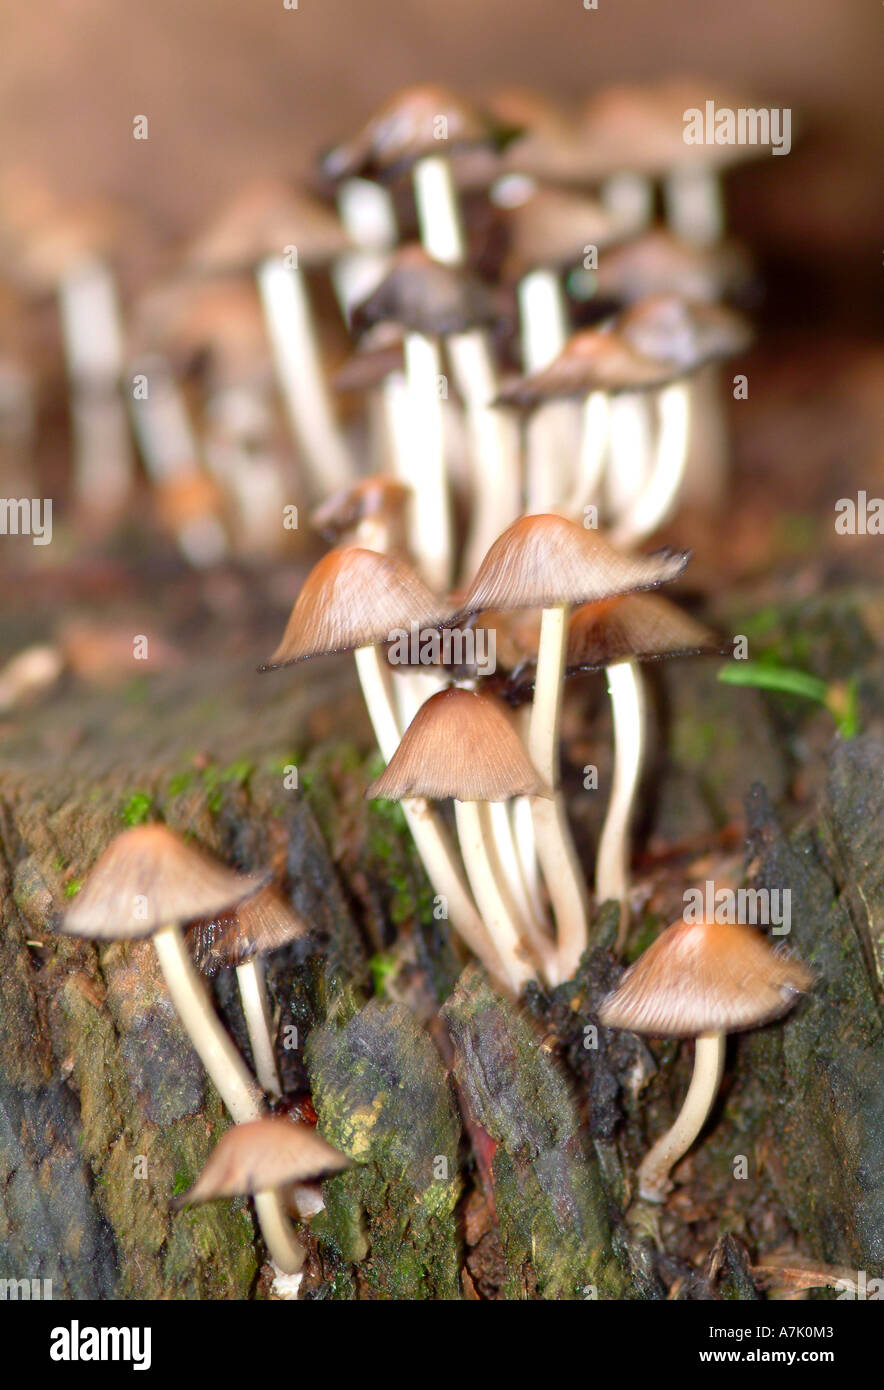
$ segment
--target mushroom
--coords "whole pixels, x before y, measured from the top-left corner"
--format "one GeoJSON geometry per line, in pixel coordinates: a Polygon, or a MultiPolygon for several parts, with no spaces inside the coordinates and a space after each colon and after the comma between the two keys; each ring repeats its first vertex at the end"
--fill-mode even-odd
{"type": "Polygon", "coordinates": [[[255,270],[282,393],[307,472],[309,489],[316,498],[345,485],[353,477],[353,467],[339,429],[327,391],[305,279],[305,269],[330,262],[349,247],[349,241],[334,215],[315,199],[273,181],[261,181],[248,186],[191,248],[188,263],[202,274],[227,276],[247,270],[255,270]]]}
{"type": "Polygon", "coordinates": [[[174,1006],[210,1077],[236,1123],[258,1118],[262,1109],[261,1095],[212,1007],[182,937],[181,924],[221,913],[256,892],[261,881],[230,871],[187,844],[163,825],[150,823],[120,833],[100,857],[62,922],[64,932],[97,940],[133,940],[150,936],[174,1006]]]}
{"type": "Polygon", "coordinates": [[[329,1176],[349,1168],[351,1160],[325,1140],[309,1125],[278,1116],[269,1116],[228,1129],[213,1150],[196,1183],[188,1191],[173,1199],[171,1206],[175,1209],[219,1199],[247,1195],[253,1199],[268,1252],[274,1263],[287,1274],[297,1273],[303,1263],[303,1250],[292,1234],[284,1210],[284,1196],[295,1186],[324,1175],[329,1176]]]}
{"type": "MultiPolygon", "coordinates": [[[[333,652],[352,651],[368,713],[384,762],[389,763],[400,743],[400,730],[388,668],[379,651],[379,645],[391,639],[393,631],[438,627],[448,615],[440,603],[403,559],[359,547],[347,547],[330,552],[311,571],[303,585],[278,648],[262,670],[272,669],[333,652]]],[[[405,800],[402,808],[419,853],[437,893],[446,899],[451,923],[497,981],[506,979],[502,966],[466,884],[445,827],[422,800],[405,800]]]]}
{"type": "Polygon", "coordinates": [[[332,545],[353,545],[381,553],[401,551],[404,547],[403,518],[411,491],[393,477],[373,475],[333,495],[312,512],[310,519],[311,527],[332,545]]]}
{"type": "Polygon", "coordinates": [[[277,1098],[283,1095],[274,1053],[271,1017],[264,974],[263,956],[306,934],[307,927],[273,887],[266,887],[238,905],[236,909],[211,922],[210,941],[199,962],[204,970],[209,962],[235,966],[238,987],[258,1081],[265,1093],[277,1098]]]}
{"type": "MultiPolygon", "coordinates": [[[[677,577],[687,562],[687,555],[663,552],[647,557],[624,556],[599,535],[558,516],[549,514],[524,517],[505,530],[486,555],[462,604],[464,614],[491,608],[543,607],[535,689],[528,734],[528,753],[544,784],[555,791],[559,783],[559,725],[569,606],[655,586],[677,577]]],[[[539,858],[556,919],[560,977],[571,978],[587,942],[585,881],[569,833],[562,799],[533,798],[532,815],[539,858]]]]}
{"type": "Polygon", "coordinates": [[[662,1037],[695,1037],[694,1071],[685,1102],[673,1126],[651,1149],[638,1168],[639,1195],[647,1201],[662,1202],[671,1187],[669,1172],[695,1141],[709,1115],[722,1075],[726,1034],[755,1027],[784,1015],[813,983],[812,975],[802,963],[774,951],[760,933],[744,925],[678,921],[667,928],[622,978],[617,990],[600,1006],[599,1019],[606,1026],[662,1037]]]}
{"type": "Polygon", "coordinates": [[[368,789],[366,796],[403,802],[417,798],[436,800],[453,798],[458,837],[469,882],[484,921],[516,994],[537,972],[537,963],[528,952],[535,951],[543,968],[550,962],[550,945],[534,921],[521,919],[499,862],[495,861],[494,839],[487,817],[488,803],[501,803],[517,796],[548,797],[552,795],[532,765],[501,704],[495,698],[454,686],[433,695],[421,706],[384,772],[368,789]]]}

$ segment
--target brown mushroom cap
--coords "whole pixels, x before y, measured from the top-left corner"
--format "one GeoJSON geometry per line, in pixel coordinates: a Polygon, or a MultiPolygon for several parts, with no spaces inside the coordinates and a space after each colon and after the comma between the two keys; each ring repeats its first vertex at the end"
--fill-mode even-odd
{"type": "Polygon", "coordinates": [[[539,188],[524,201],[503,210],[501,215],[508,237],[509,253],[507,268],[510,275],[520,275],[533,268],[565,269],[583,260],[588,245],[606,249],[622,239],[626,231],[621,222],[598,201],[578,192],[549,188],[539,188]]]}
{"type": "Polygon", "coordinates": [[[760,933],[744,925],[709,923],[692,924],[681,920],[669,926],[635,964],[626,971],[616,991],[601,1006],[598,1017],[604,1025],[657,1036],[694,1037],[704,1033],[732,1032],[757,1026],[786,1013],[814,981],[810,971],[798,961],[775,952],[760,933]]]}
{"type": "Polygon", "coordinates": [[[277,1189],[344,1170],[352,1161],[321,1137],[311,1126],[278,1115],[236,1125],[227,1130],[213,1150],[199,1178],[192,1188],[175,1199],[171,1205],[176,1208],[215,1200],[277,1189]]]}
{"type": "Polygon", "coordinates": [[[595,391],[611,393],[657,389],[673,381],[675,373],[669,363],[651,360],[644,356],[617,331],[586,329],[572,335],[559,355],[546,367],[505,386],[497,398],[497,403],[525,410],[533,409],[547,401],[584,397],[595,391]]]}
{"type": "Polygon", "coordinates": [[[323,174],[332,181],[358,176],[392,179],[405,172],[421,157],[441,154],[446,155],[473,146],[492,143],[494,132],[488,120],[447,87],[429,83],[404,89],[397,93],[371,117],[353,139],[329,151],[320,162],[323,174]]]}
{"type": "Polygon", "coordinates": [[[333,390],[341,393],[366,391],[380,385],[391,372],[404,370],[403,332],[400,326],[390,321],[381,320],[362,337],[357,348],[330,377],[330,383],[333,390]]]}
{"type": "Polygon", "coordinates": [[[689,559],[687,552],[659,551],[651,555],[630,555],[620,552],[599,534],[553,513],[522,517],[505,530],[490,547],[462,604],[463,614],[494,608],[543,607],[594,601],[642,589],[651,588],[678,577],[689,559]]]}
{"type": "Polygon", "coordinates": [[[99,939],[143,938],[166,926],[217,915],[256,892],[262,880],[233,872],[190,845],[160,823],[131,828],[118,836],[100,857],[66,915],[61,928],[67,933],[99,939]]]}
{"type": "Polygon", "coordinates": [[[752,336],[748,323],[740,314],[720,304],[686,301],[673,294],[660,294],[637,302],[622,312],[616,322],[616,332],[637,353],[654,362],[665,364],[679,374],[688,374],[708,362],[722,359],[744,350],[750,345],[752,336]]]}
{"type": "Polygon", "coordinates": [[[360,330],[382,322],[393,321],[407,331],[433,336],[465,332],[476,326],[492,324],[500,317],[495,294],[475,276],[459,268],[443,264],[430,258],[420,245],[412,244],[401,248],[393,258],[391,269],[373,292],[354,309],[353,324],[360,330]]]}
{"type": "Polygon", "coordinates": [[[193,242],[187,255],[187,261],[197,271],[210,275],[228,274],[246,271],[267,254],[283,254],[286,247],[292,245],[297,249],[299,267],[324,264],[353,247],[335,214],[306,192],[294,189],[281,181],[266,179],[250,183],[218,214],[206,231],[193,242]]]}
{"type": "Polygon", "coordinates": [[[417,712],[386,769],[367,790],[366,797],[398,800],[421,796],[435,801],[453,797],[460,801],[502,801],[518,795],[550,795],[511,724],[503,705],[496,698],[453,686],[428,698],[417,712]]]}
{"type": "Polygon", "coordinates": [[[200,968],[210,973],[219,965],[237,965],[254,956],[270,953],[307,934],[309,928],[273,886],[268,885],[230,911],[216,917],[195,924],[195,933],[198,943],[197,957],[200,968]]]}
{"type": "Polygon", "coordinates": [[[314,657],[390,641],[390,634],[416,624],[421,628],[439,627],[449,615],[447,608],[426,587],[414,571],[403,559],[357,547],[346,547],[332,551],[317,563],[306,579],[293,608],[281,642],[263,671],[314,657]]]}
{"type": "Polygon", "coordinates": [[[392,477],[383,475],[374,475],[360,480],[352,486],[335,493],[316,508],[310,515],[310,526],[331,545],[339,542],[366,520],[382,518],[395,523],[402,518],[412,491],[407,485],[392,477]]]}
{"type": "Polygon", "coordinates": [[[751,261],[744,247],[733,241],[723,241],[710,246],[699,246],[680,239],[661,227],[612,248],[600,259],[596,282],[597,292],[601,298],[629,303],[654,295],[674,293],[687,300],[717,301],[739,292],[747,285],[751,272],[751,261]]]}
{"type": "Polygon", "coordinates": [[[572,612],[569,624],[566,666],[569,672],[600,669],[624,660],[650,661],[669,657],[724,651],[722,645],[711,631],[662,595],[643,593],[623,596],[580,606],[572,612]]]}

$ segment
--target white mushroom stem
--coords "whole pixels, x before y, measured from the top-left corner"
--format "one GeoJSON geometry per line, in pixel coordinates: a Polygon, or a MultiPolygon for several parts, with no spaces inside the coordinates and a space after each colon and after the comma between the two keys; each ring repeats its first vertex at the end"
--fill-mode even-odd
{"type": "Polygon", "coordinates": [[[99,261],[84,263],[64,277],[57,288],[67,367],[71,383],[75,449],[74,490],[77,501],[90,513],[108,516],[117,515],[124,506],[133,482],[133,461],[124,403],[120,394],[123,359],[122,332],[116,288],[111,271],[99,261]]]}
{"type": "Polygon", "coordinates": [[[258,266],[257,279],[280,387],[291,423],[308,474],[308,490],[314,498],[320,499],[352,482],[355,472],[336,420],[324,377],[311,309],[302,270],[288,265],[282,256],[270,256],[258,266]]]}
{"type": "Polygon", "coordinates": [[[584,508],[589,504],[597,502],[603,474],[608,444],[610,406],[609,397],[603,392],[593,392],[582,402],[580,441],[577,469],[573,490],[562,508],[563,514],[578,522],[582,522],[584,518],[584,508]]]}
{"type": "Polygon", "coordinates": [[[304,1262],[305,1252],[293,1231],[279,1192],[274,1190],[253,1193],[253,1200],[261,1231],[271,1259],[286,1276],[298,1273],[304,1262]]]}
{"type": "Polygon", "coordinates": [[[289,497],[283,470],[271,444],[274,422],[270,402],[260,391],[243,386],[225,385],[214,390],[206,405],[205,418],[204,455],[208,469],[228,495],[236,510],[236,526],[231,528],[238,552],[247,555],[271,555],[280,551],[286,535],[283,525],[284,510],[289,497]]]}
{"type": "Polygon", "coordinates": [[[452,532],[448,483],[445,462],[445,443],[440,384],[442,380],[441,355],[437,341],[419,334],[408,333],[404,342],[410,411],[408,483],[413,491],[408,512],[410,548],[426,583],[437,592],[444,592],[450,587],[452,578],[452,532]]]}
{"type": "Polygon", "coordinates": [[[260,1091],[216,1014],[201,979],[197,973],[178,927],[171,924],[158,930],[152,939],[166,984],[177,1013],[208,1074],[236,1124],[246,1123],[261,1117],[264,1108],[260,1091]]]}
{"type": "Polygon", "coordinates": [[[499,867],[492,862],[489,851],[489,837],[481,815],[482,803],[455,800],[454,807],[459,844],[469,883],[483,920],[502,960],[512,989],[517,996],[528,981],[536,975],[536,968],[521,945],[518,922],[501,884],[499,867]]]}
{"type": "Polygon", "coordinates": [[[392,199],[388,190],[369,180],[351,178],[343,181],[337,191],[337,205],[341,222],[357,250],[340,255],[332,269],[332,279],[344,317],[349,324],[355,306],[367,297],[381,281],[389,265],[389,252],[396,244],[398,231],[392,199]]]}
{"type": "Polygon", "coordinates": [[[613,720],[614,750],[612,787],[597,852],[595,886],[597,903],[613,900],[621,904],[621,915],[616,950],[623,949],[628,921],[627,899],[629,886],[630,823],[640,775],[645,738],[644,695],[640,670],[635,662],[625,661],[607,668],[606,673],[613,720]]]}
{"type": "Polygon", "coordinates": [[[559,976],[563,981],[572,977],[587,943],[587,923],[588,907],[584,877],[572,840],[562,797],[558,794],[559,774],[559,727],[567,638],[568,604],[543,609],[534,694],[528,734],[528,752],[535,769],[555,794],[553,798],[532,797],[532,814],[537,852],[556,922],[559,976]]]}
{"type": "Polygon", "coordinates": [[[543,922],[546,916],[546,909],[542,897],[530,797],[517,797],[511,805],[510,814],[514,844],[518,855],[520,875],[525,894],[533,912],[535,920],[543,922]]]}
{"type": "Polygon", "coordinates": [[[509,413],[491,406],[498,389],[497,371],[487,333],[483,328],[450,336],[446,343],[458,390],[465,403],[471,446],[471,519],[463,557],[464,574],[471,576],[502,529],[514,521],[521,511],[521,475],[518,425],[509,413]]]}
{"type": "Polygon", "coordinates": [[[614,218],[622,223],[624,229],[636,234],[649,225],[653,218],[654,206],[654,188],[652,180],[637,172],[625,171],[610,176],[603,182],[600,191],[602,201],[605,207],[614,218]]]}
{"type": "Polygon", "coordinates": [[[657,438],[651,471],[641,491],[623,515],[612,525],[610,537],[614,544],[621,546],[635,546],[648,537],[666,521],[676,506],[680,492],[688,451],[690,432],[690,389],[688,381],[680,380],[665,388],[659,393],[657,405],[658,415],[657,438]]]}
{"type": "MultiPolygon", "coordinates": [[[[436,894],[444,901],[448,919],[496,982],[507,989],[509,977],[477,909],[458,862],[457,855],[445,827],[424,799],[409,799],[401,803],[414,842],[436,894]]],[[[388,673],[381,650],[373,646],[356,649],[354,655],[365,702],[382,757],[388,764],[400,743],[400,732],[388,673]]]]}
{"type": "Polygon", "coordinates": [[[682,1107],[672,1127],[652,1148],[643,1160],[638,1170],[639,1194],[643,1199],[654,1202],[663,1202],[671,1186],[668,1174],[694,1142],[707,1119],[718,1091],[723,1070],[725,1051],[725,1033],[708,1033],[698,1036],[695,1045],[694,1067],[690,1085],[682,1107]]]}
{"type": "Polygon", "coordinates": [[[725,384],[720,363],[712,362],[705,365],[691,377],[689,386],[690,400],[690,432],[680,498],[687,505],[695,505],[709,512],[719,509],[725,499],[730,468],[730,442],[725,398],[725,384]]]}
{"type": "Polygon", "coordinates": [[[465,261],[466,249],[457,194],[449,160],[444,154],[423,157],[415,163],[412,174],[413,187],[421,241],[428,255],[433,259],[448,265],[460,265],[465,261]]]}
{"type": "MultiPolygon", "coordinates": [[[[526,510],[532,514],[550,510],[561,500],[563,476],[566,492],[571,482],[569,474],[572,456],[567,448],[575,411],[570,402],[553,402],[539,407],[529,418],[526,425],[526,510]]],[[[550,269],[537,269],[521,278],[517,290],[519,309],[523,370],[528,374],[541,370],[552,362],[563,349],[568,335],[568,319],[564,295],[558,275],[550,269]]]]}
{"type": "Polygon", "coordinates": [[[663,189],[666,220],[674,235],[697,246],[703,247],[713,245],[724,237],[726,220],[721,181],[716,173],[708,169],[693,167],[672,171],[664,182],[663,189]]]}
{"type": "Polygon", "coordinates": [[[283,1094],[275,1058],[273,1042],[273,1027],[266,987],[263,961],[258,955],[244,961],[235,968],[242,1007],[251,1046],[252,1055],[258,1080],[265,1093],[277,1098],[283,1094]]]}
{"type": "Polygon", "coordinates": [[[395,370],[386,376],[380,389],[383,412],[384,438],[382,456],[377,465],[379,471],[387,471],[388,466],[399,481],[411,487],[412,475],[409,461],[412,434],[411,417],[411,404],[407,380],[403,371],[395,370]]]}
{"type": "MultiPolygon", "coordinates": [[[[530,952],[538,962],[543,978],[551,983],[557,979],[554,943],[541,925],[545,919],[543,905],[529,895],[519,856],[519,850],[515,836],[514,823],[509,814],[511,802],[484,803],[482,811],[483,833],[492,849],[499,882],[525,951],[530,952]]],[[[519,798],[526,804],[530,826],[530,801],[526,798],[519,798]]],[[[532,829],[531,856],[536,861],[532,829]]]]}
{"type": "Polygon", "coordinates": [[[609,523],[629,516],[651,473],[654,450],[654,436],[649,397],[645,392],[624,392],[614,396],[610,402],[608,448],[603,490],[604,514],[609,523]]]}

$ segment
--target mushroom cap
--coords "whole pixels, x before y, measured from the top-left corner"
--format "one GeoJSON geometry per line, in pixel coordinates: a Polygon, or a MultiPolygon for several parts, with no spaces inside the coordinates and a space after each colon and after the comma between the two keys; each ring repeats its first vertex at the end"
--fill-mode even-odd
{"type": "Polygon", "coordinates": [[[66,276],[93,262],[106,260],[128,239],[135,240],[138,232],[137,223],[130,212],[107,201],[95,199],[61,209],[53,209],[45,218],[26,229],[19,243],[13,246],[7,260],[7,269],[12,279],[28,292],[42,295],[50,291],[66,276]]]}
{"type": "Polygon", "coordinates": [[[174,1200],[172,1205],[176,1208],[239,1195],[251,1195],[341,1171],[350,1165],[351,1160],[325,1140],[309,1125],[278,1116],[270,1116],[234,1126],[227,1130],[213,1150],[194,1186],[174,1200]]]}
{"type": "Polygon", "coordinates": [[[201,969],[211,969],[220,964],[236,965],[254,956],[270,953],[307,934],[309,928],[273,886],[268,885],[241,903],[233,910],[197,924],[198,960],[201,969]]]}
{"type": "Polygon", "coordinates": [[[340,393],[367,391],[381,384],[390,373],[404,371],[403,333],[400,327],[391,321],[380,320],[377,325],[362,337],[357,348],[331,376],[330,383],[333,390],[340,393]]]}
{"type": "Polygon", "coordinates": [[[522,202],[504,209],[502,217],[509,239],[508,271],[512,274],[522,274],[533,268],[565,269],[584,259],[587,246],[594,245],[600,250],[610,247],[627,235],[629,229],[599,202],[582,193],[555,188],[539,188],[522,202]]]}
{"type": "Polygon", "coordinates": [[[496,403],[529,410],[551,400],[582,398],[595,391],[611,393],[657,389],[671,382],[676,374],[669,363],[651,360],[643,355],[616,330],[584,329],[572,335],[559,355],[546,367],[506,386],[498,395],[496,403]]]}
{"type": "Polygon", "coordinates": [[[486,553],[463,603],[462,613],[472,613],[488,608],[505,609],[583,603],[653,587],[677,578],[690,558],[687,552],[659,551],[650,555],[629,555],[618,550],[599,534],[553,513],[521,517],[503,532],[486,553]]]}
{"type": "Polygon", "coordinates": [[[471,146],[492,143],[494,132],[488,120],[449,88],[438,84],[427,83],[406,88],[397,93],[373,114],[353,139],[329,151],[320,161],[324,176],[334,182],[349,177],[362,176],[392,179],[405,172],[420,158],[439,154],[446,155],[471,146]]]}
{"type": "Polygon", "coordinates": [[[416,797],[438,800],[454,798],[460,801],[503,801],[518,795],[551,795],[532,764],[502,705],[496,698],[453,686],[432,696],[421,705],[384,772],[367,790],[366,797],[400,800],[416,797]]]}
{"type": "Polygon", "coordinates": [[[324,264],[352,247],[344,229],[333,212],[312,196],[281,181],[264,179],[248,184],[225,206],[208,227],[191,245],[186,259],[194,269],[206,274],[228,274],[246,271],[267,254],[283,254],[286,246],[296,246],[299,266],[324,264]]]}
{"type": "Polygon", "coordinates": [[[664,364],[677,374],[688,374],[708,362],[723,359],[746,349],[751,344],[752,334],[747,321],[734,310],[715,303],[687,301],[674,294],[662,294],[649,297],[631,305],[620,314],[616,322],[616,332],[635,352],[652,361],[664,364]]]}
{"type": "Polygon", "coordinates": [[[641,593],[580,605],[570,616],[566,664],[569,671],[594,670],[626,660],[646,661],[722,650],[722,645],[711,631],[662,595],[641,593]]]}
{"type": "Polygon", "coordinates": [[[330,551],[309,573],[295,603],[282,640],[264,670],[291,664],[309,658],[391,641],[391,633],[418,625],[421,629],[438,627],[450,616],[446,606],[431,593],[410,566],[402,558],[352,546],[330,551]]]}
{"type": "Polygon", "coordinates": [[[745,925],[700,922],[695,924],[680,920],[669,926],[624,975],[617,989],[598,1010],[603,1025],[662,1037],[694,1037],[704,1033],[727,1033],[755,1027],[786,1013],[814,981],[810,972],[802,963],[774,951],[761,933],[745,925]]]}
{"type": "Polygon", "coordinates": [[[310,515],[310,526],[327,541],[334,544],[353,531],[364,521],[380,517],[395,521],[402,517],[411,495],[411,489],[397,479],[387,475],[371,475],[334,494],[319,505],[310,515]]]}
{"type": "Polygon", "coordinates": [[[659,228],[610,249],[600,261],[597,276],[597,293],[601,298],[629,303],[654,295],[674,293],[688,300],[705,301],[720,300],[740,291],[748,282],[751,272],[751,261],[745,248],[733,241],[723,241],[710,246],[698,246],[678,238],[663,228],[659,228]]]}
{"type": "Polygon", "coordinates": [[[144,294],[136,305],[134,335],[137,346],[152,349],[161,348],[182,371],[203,354],[207,354],[214,374],[230,380],[270,379],[271,363],[266,326],[254,284],[237,276],[202,280],[193,279],[170,281],[144,294]]]}
{"type": "Polygon", "coordinates": [[[98,939],[135,939],[151,935],[161,928],[219,914],[257,891],[262,880],[232,871],[185,842],[163,824],[152,824],[131,828],[118,835],[94,865],[88,879],[63,919],[63,932],[98,939]]]}
{"type": "Polygon", "coordinates": [[[393,321],[407,331],[436,336],[465,332],[478,325],[494,323],[500,316],[496,298],[492,291],[470,272],[432,260],[418,244],[412,244],[401,248],[393,257],[391,268],[377,287],[354,310],[353,323],[360,330],[385,321],[393,321]]]}

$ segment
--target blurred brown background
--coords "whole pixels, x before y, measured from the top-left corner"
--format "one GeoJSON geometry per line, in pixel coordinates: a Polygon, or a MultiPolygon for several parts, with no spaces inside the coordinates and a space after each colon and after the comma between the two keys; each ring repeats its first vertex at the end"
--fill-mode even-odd
{"type": "Polygon", "coordinates": [[[869,323],[880,278],[884,136],[880,52],[884,8],[867,0],[745,0],[740,6],[717,0],[599,0],[595,11],[577,0],[301,0],[295,11],[275,0],[56,0],[49,6],[1,0],[4,83],[0,95],[0,169],[32,162],[61,194],[122,194],[149,216],[160,235],[188,233],[243,180],[259,172],[308,172],[316,149],[344,134],[395,86],[425,78],[442,78],[479,97],[484,88],[506,83],[532,83],[567,101],[614,80],[692,71],[743,83],[767,105],[792,106],[803,133],[790,155],[744,169],[731,181],[732,222],[770,262],[788,254],[792,275],[803,268],[801,299],[822,296],[833,313],[869,323]],[[133,116],[149,117],[149,140],[132,139],[133,116]]]}

